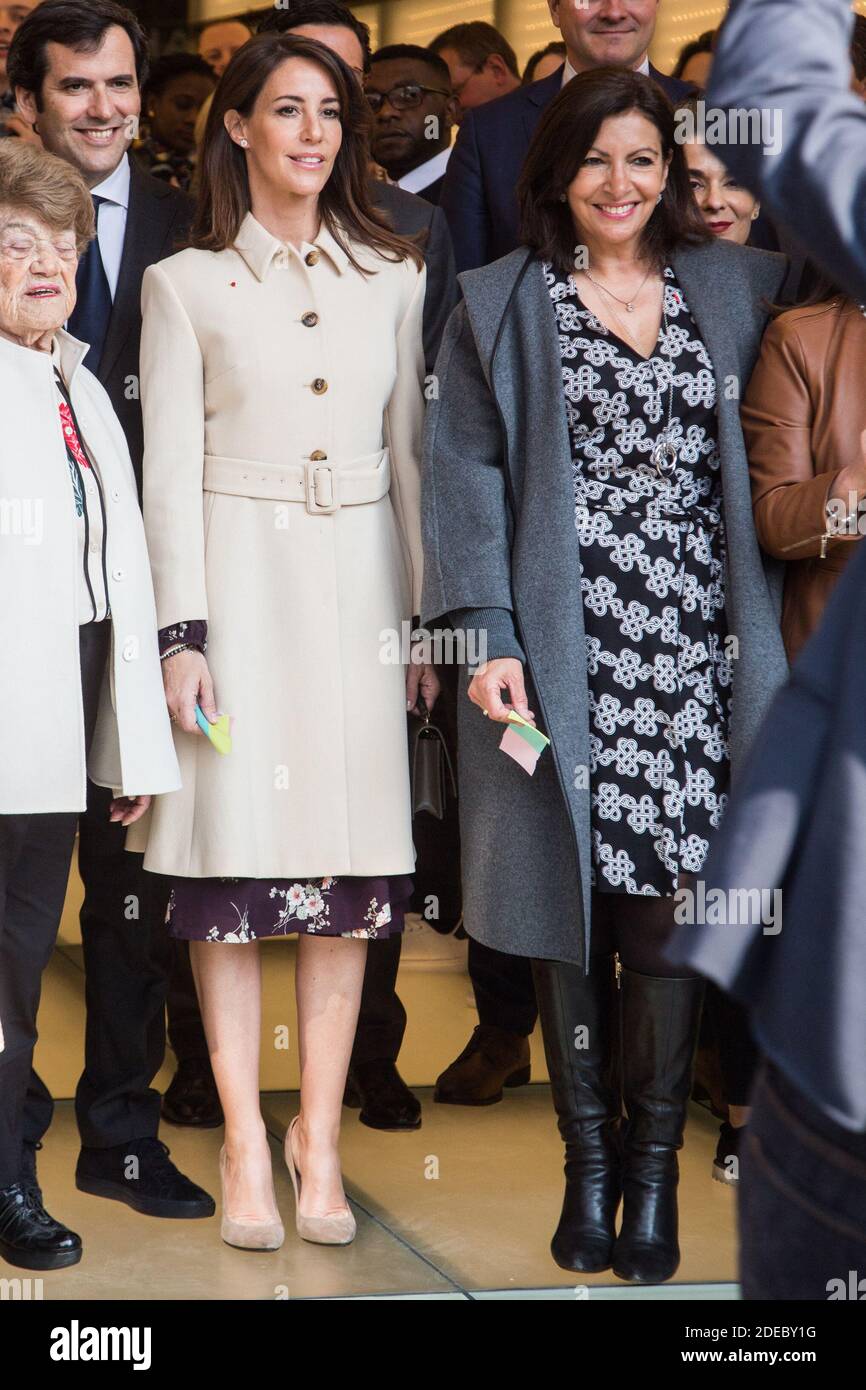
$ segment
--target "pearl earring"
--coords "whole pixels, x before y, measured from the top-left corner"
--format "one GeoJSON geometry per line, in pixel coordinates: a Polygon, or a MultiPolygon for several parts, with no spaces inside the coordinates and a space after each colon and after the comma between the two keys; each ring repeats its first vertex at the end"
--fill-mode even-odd
{"type": "Polygon", "coordinates": [[[664,193],[660,192],[657,198],[657,205],[661,204],[663,198],[663,194],[664,193]]]}
{"type": "Polygon", "coordinates": [[[561,193],[559,196],[559,200],[564,203],[567,201],[567,197],[565,193],[561,193]]]}
{"type": "Polygon", "coordinates": [[[240,143],[243,148],[247,148],[248,146],[248,141],[245,139],[241,139],[240,143]]]}

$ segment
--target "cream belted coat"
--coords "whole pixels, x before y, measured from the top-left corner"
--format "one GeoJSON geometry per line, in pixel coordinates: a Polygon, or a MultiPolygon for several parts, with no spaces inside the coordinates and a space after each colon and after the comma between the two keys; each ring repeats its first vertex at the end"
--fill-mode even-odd
{"type": "Polygon", "coordinates": [[[144,511],[161,629],[186,620],[208,619],[210,664],[218,709],[234,718],[232,753],[222,757],[204,737],[175,731],[183,790],[159,799],[127,843],[146,848],[146,869],[183,877],[283,877],[404,874],[414,869],[405,714],[405,667],[383,659],[386,638],[419,610],[422,575],[420,528],[420,450],[424,408],[422,334],[425,271],[411,261],[389,262],[360,246],[354,253],[374,274],[359,274],[324,224],[315,242],[298,250],[275,239],[248,213],[232,248],[218,253],[189,249],[148,268],[143,281],[142,391],[145,426],[144,511]]]}
{"type": "Polygon", "coordinates": [[[79,650],[78,577],[79,556],[74,499],[56,396],[52,355],[0,339],[0,683],[0,815],[83,812],[87,802],[87,774],[98,784],[131,795],[169,791],[180,786],[159,668],[154,600],[136,484],[124,434],[102,385],[81,363],[88,346],[62,330],[55,335],[56,356],[88,452],[103,488],[106,516],[105,574],[111,615],[111,652],[103,682],[94,738],[86,761],[79,650]]]}

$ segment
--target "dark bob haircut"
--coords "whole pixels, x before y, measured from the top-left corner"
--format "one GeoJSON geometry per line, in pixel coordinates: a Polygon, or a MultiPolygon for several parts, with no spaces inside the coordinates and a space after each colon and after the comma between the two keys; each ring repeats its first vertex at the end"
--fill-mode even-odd
{"type": "Polygon", "coordinates": [[[576,231],[570,209],[561,198],[578,174],[604,120],[636,111],[647,118],[659,132],[663,158],[671,157],[668,181],[661,201],[643,230],[643,251],[660,269],[673,249],[679,244],[698,244],[712,240],[713,234],[705,225],[693,197],[682,146],[675,141],[675,111],[662,90],[653,79],[628,69],[605,67],[576,75],[548,107],[534,135],[517,187],[520,216],[520,240],[544,260],[550,261],[562,275],[570,273],[574,266],[576,231]]]}

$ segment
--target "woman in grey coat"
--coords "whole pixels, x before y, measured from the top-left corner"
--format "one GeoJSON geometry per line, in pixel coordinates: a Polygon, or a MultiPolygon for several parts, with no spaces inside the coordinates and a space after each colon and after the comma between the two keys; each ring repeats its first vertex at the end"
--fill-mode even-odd
{"type": "Polygon", "coordinates": [[[574,78],[545,114],[524,167],[520,188],[524,249],[461,277],[464,299],[450,320],[437,364],[438,396],[428,412],[425,471],[425,623],[447,615],[486,646],[486,662],[463,673],[459,731],[465,918],[469,933],[492,948],[532,958],[552,1091],[566,1152],[566,1195],[552,1250],[560,1266],[648,1282],[669,1279],[678,1266],[676,1184],[703,987],[663,956],[679,894],[695,882],[726,802],[728,780],[787,670],[778,624],[781,577],[760,554],[754,530],[738,402],[755,362],[767,312],[785,277],[785,259],[712,239],[696,212],[669,102],[650,79],[621,69],[603,69],[574,78]],[[498,749],[509,706],[538,722],[552,742],[531,777],[498,749]],[[623,1056],[617,1081],[613,1042],[621,1030],[623,1056]]]}

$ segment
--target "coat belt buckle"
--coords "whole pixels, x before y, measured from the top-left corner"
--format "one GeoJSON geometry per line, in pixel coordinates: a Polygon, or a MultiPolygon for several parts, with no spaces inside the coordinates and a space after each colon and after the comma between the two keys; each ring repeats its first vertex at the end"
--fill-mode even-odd
{"type": "Polygon", "coordinates": [[[331,514],[340,508],[337,470],[332,465],[308,458],[305,462],[305,506],[309,514],[331,514]]]}

